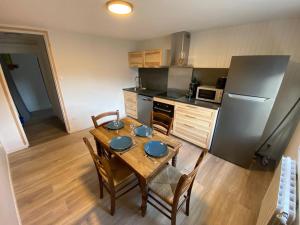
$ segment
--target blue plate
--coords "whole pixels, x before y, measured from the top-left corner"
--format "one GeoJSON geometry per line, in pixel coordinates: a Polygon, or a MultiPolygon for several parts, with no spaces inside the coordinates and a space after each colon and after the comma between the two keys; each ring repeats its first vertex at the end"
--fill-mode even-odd
{"type": "Polygon", "coordinates": [[[152,128],[145,125],[141,125],[143,126],[140,126],[134,129],[134,131],[137,136],[146,137],[147,137],[152,134],[152,130],[153,132],[152,128]]]}
{"type": "Polygon", "coordinates": [[[104,126],[107,128],[113,130],[118,130],[124,127],[124,123],[121,121],[112,121],[108,123],[104,126]]]}
{"type": "Polygon", "coordinates": [[[153,157],[163,157],[167,155],[168,154],[168,150],[167,145],[160,141],[149,141],[144,145],[144,149],[147,154],[153,157]]]}
{"type": "Polygon", "coordinates": [[[113,138],[112,137],[110,144],[111,149],[118,151],[122,151],[127,149],[131,147],[133,143],[131,138],[127,136],[118,136],[113,138]]]}

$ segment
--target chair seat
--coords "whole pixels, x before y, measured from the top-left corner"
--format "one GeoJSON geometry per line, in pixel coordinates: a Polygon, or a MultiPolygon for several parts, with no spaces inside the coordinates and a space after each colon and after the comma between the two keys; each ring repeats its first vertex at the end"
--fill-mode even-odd
{"type": "Polygon", "coordinates": [[[128,167],[128,166],[123,163],[115,157],[114,157],[109,160],[111,168],[114,185],[116,187],[120,185],[121,184],[125,184],[134,179],[136,179],[135,175],[134,174],[128,167]]]}
{"type": "Polygon", "coordinates": [[[153,130],[154,129],[161,133],[166,134],[167,134],[168,130],[164,127],[156,124],[151,125],[153,126],[153,130]]]}
{"type": "Polygon", "coordinates": [[[172,204],[173,202],[175,191],[180,178],[183,174],[176,169],[175,167],[168,165],[154,178],[153,179],[149,184],[149,189],[156,194],[161,198],[167,202],[167,203],[172,204]]]}

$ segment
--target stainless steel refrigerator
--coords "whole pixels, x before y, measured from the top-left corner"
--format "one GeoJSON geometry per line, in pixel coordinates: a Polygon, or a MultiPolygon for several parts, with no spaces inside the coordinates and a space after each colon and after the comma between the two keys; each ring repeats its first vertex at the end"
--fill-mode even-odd
{"type": "Polygon", "coordinates": [[[289,60],[289,56],[234,56],[231,60],[226,86],[224,92],[221,108],[219,114],[211,148],[211,153],[226,160],[246,168],[251,164],[252,159],[262,140],[263,133],[270,115],[284,76],[289,60]]]}

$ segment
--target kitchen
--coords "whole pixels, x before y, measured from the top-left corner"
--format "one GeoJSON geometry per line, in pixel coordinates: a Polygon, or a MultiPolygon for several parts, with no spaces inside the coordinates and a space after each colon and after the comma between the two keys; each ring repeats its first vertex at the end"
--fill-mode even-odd
{"type": "MultiPolygon", "coordinates": [[[[191,35],[187,32],[179,32],[171,35],[171,49],[165,50],[161,49],[128,53],[129,67],[138,68],[139,74],[136,78],[136,87],[123,89],[126,114],[151,127],[152,111],[166,114],[174,120],[171,134],[205,149],[209,149],[212,154],[248,169],[256,155],[262,164],[268,164],[270,160],[278,160],[282,155],[282,150],[272,146],[273,142],[282,147],[288,143],[286,139],[278,141],[272,139],[276,132],[290,138],[295,128],[296,121],[298,121],[299,107],[298,93],[293,93],[286,109],[282,112],[281,119],[273,120],[271,112],[273,108],[280,108],[283,104],[283,100],[287,105],[287,99],[275,101],[283,79],[288,80],[286,73],[290,56],[286,55],[252,56],[232,56],[230,68],[193,68],[188,62],[191,35]],[[292,121],[294,125],[287,126],[284,131],[280,130],[280,124],[287,122],[292,121]],[[270,125],[274,130],[264,131],[268,121],[273,121],[270,125]],[[263,107],[261,102],[268,102],[263,107]],[[278,76],[277,81],[272,77],[278,76]]],[[[290,89],[296,79],[282,86],[280,92],[290,89]]]]}
{"type": "MultiPolygon", "coordinates": [[[[55,129],[49,130],[42,125],[32,131],[39,140],[36,145],[32,144],[22,126],[22,113],[13,100],[15,96],[8,87],[3,63],[0,67],[0,178],[3,188],[0,192],[0,198],[5,203],[0,206],[0,224],[18,225],[23,224],[157,224],[206,225],[215,224],[268,225],[274,220],[281,224],[296,225],[299,221],[299,166],[300,126],[299,119],[300,75],[300,25],[300,2],[292,0],[282,1],[276,0],[227,2],[166,0],[168,1],[122,1],[108,0],[63,2],[55,0],[39,2],[32,0],[23,2],[12,0],[2,2],[0,17],[0,53],[5,56],[9,68],[20,69],[20,65],[14,59],[13,54],[25,54],[29,49],[34,56],[39,52],[37,46],[43,46],[43,57],[47,58],[48,78],[53,80],[51,89],[56,97],[51,103],[60,112],[57,118],[64,126],[65,135],[57,136],[55,129]]],[[[22,79],[30,85],[29,76],[17,75],[15,80],[22,79]]]]}

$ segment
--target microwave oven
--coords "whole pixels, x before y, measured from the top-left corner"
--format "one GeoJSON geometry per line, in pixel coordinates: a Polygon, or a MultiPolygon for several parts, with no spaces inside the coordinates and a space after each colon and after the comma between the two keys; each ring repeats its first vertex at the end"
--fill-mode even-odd
{"type": "Polygon", "coordinates": [[[217,103],[221,103],[222,98],[224,89],[219,89],[213,86],[199,86],[197,87],[196,98],[198,100],[207,101],[217,103]]]}

